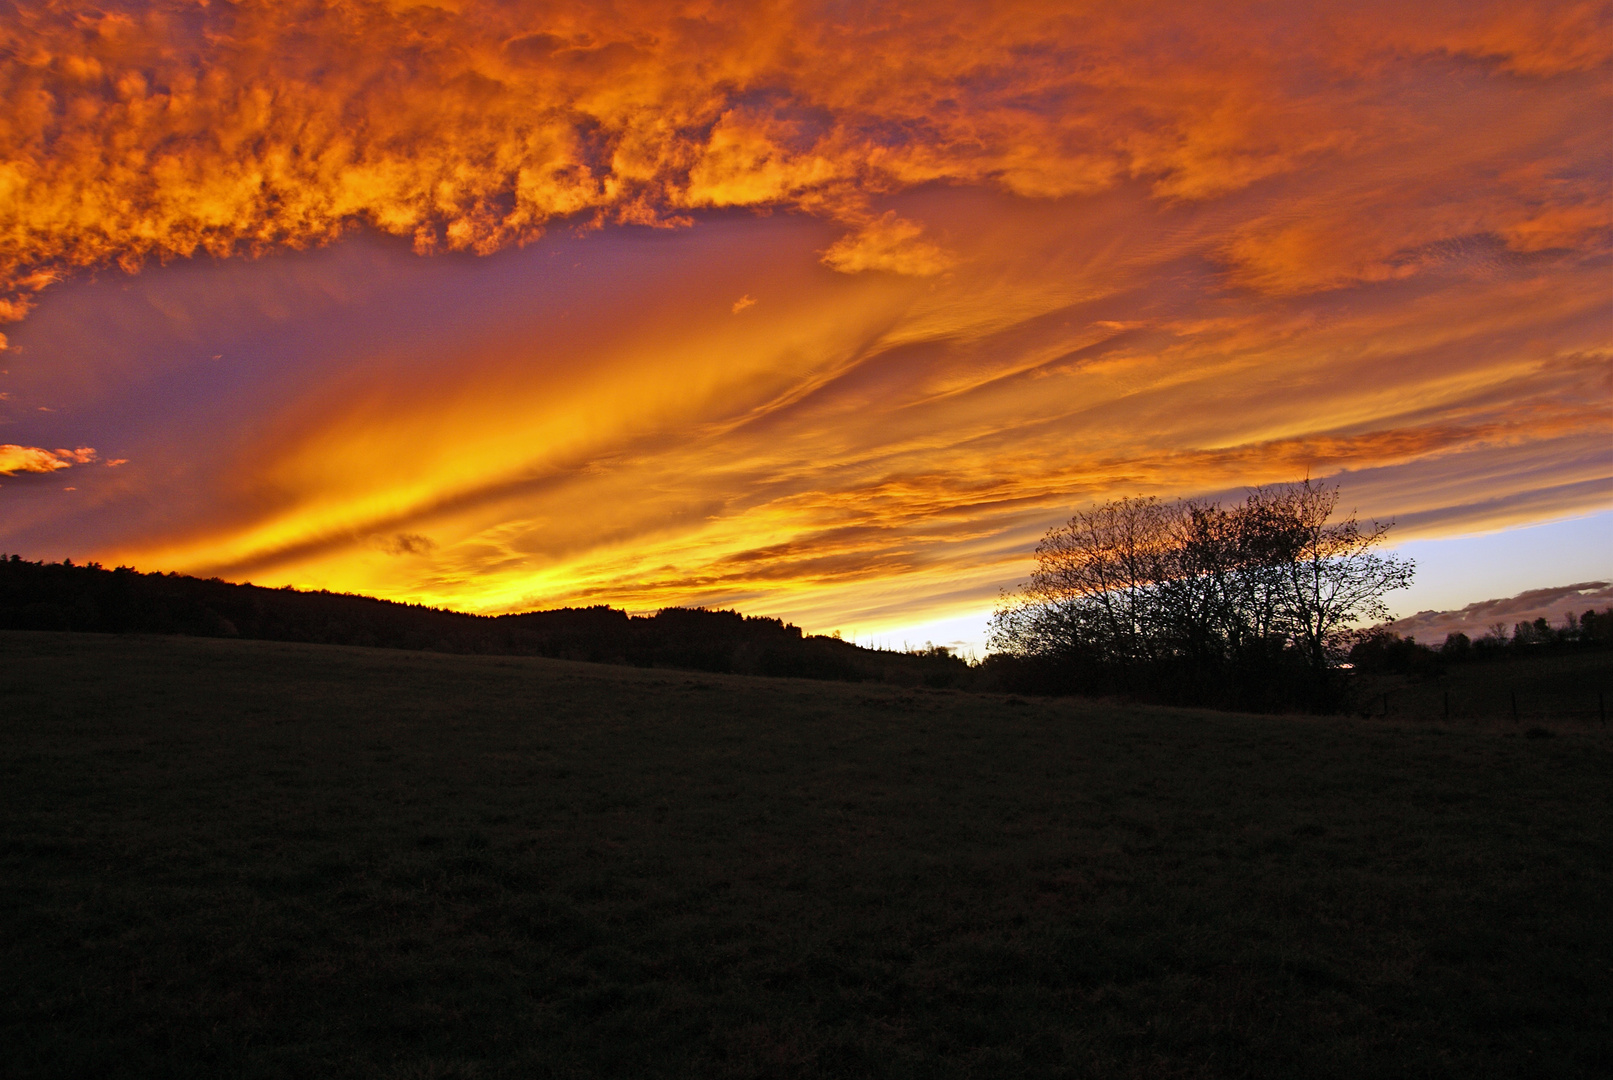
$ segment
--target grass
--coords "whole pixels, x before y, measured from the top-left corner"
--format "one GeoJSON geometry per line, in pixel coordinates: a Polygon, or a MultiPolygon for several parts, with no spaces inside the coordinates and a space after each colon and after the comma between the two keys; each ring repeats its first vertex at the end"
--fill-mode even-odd
{"type": "Polygon", "coordinates": [[[257,642],[0,632],[0,1072],[17,1077],[880,1077],[1601,1076],[1613,1065],[1612,740],[1599,730],[1563,728],[1554,739],[1375,722],[1261,717],[573,664],[257,642]]]}
{"type": "Polygon", "coordinates": [[[1374,715],[1381,715],[1387,705],[1388,718],[1410,721],[1448,721],[1454,724],[1500,726],[1516,724],[1543,730],[1601,728],[1613,709],[1613,652],[1603,650],[1448,665],[1442,674],[1429,677],[1401,676],[1364,676],[1357,696],[1374,715]]]}

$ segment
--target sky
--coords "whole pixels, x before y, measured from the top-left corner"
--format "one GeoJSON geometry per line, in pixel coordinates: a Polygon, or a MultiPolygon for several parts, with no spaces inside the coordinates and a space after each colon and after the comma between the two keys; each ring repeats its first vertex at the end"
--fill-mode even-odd
{"type": "Polygon", "coordinates": [[[1238,499],[1246,486],[1325,477],[1362,518],[1394,519],[1393,544],[1419,560],[1419,585],[1391,605],[1403,614],[1613,575],[1613,8],[1604,3],[881,3],[181,2],[0,6],[0,551],[375,595],[487,613],[603,602],[641,612],[675,604],[729,607],[877,642],[976,641],[986,612],[1029,571],[1036,539],[1082,506],[1125,495],[1238,499]]]}

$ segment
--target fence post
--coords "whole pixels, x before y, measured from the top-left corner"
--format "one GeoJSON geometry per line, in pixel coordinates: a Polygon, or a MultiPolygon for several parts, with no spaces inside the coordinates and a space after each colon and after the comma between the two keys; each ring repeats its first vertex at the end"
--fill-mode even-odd
{"type": "Polygon", "coordinates": [[[1605,703],[1604,692],[1599,690],[1598,693],[1598,714],[1601,725],[1605,727],[1607,723],[1605,707],[1605,703]]]}
{"type": "Polygon", "coordinates": [[[1445,690],[1443,697],[1443,718],[1448,720],[1450,716],[1450,710],[1449,691],[1445,690]]]}
{"type": "Polygon", "coordinates": [[[1388,696],[1386,691],[1382,696],[1382,716],[1386,718],[1389,714],[1388,705],[1388,696]]]}
{"type": "Polygon", "coordinates": [[[1516,690],[1511,690],[1511,701],[1512,719],[1514,724],[1519,723],[1519,719],[1516,690]]]}

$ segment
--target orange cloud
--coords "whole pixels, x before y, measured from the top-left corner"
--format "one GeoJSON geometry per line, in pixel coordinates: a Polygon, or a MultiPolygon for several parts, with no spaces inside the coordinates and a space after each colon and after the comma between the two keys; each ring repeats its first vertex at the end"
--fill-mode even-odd
{"type": "MultiPolygon", "coordinates": [[[[419,250],[489,251],[534,240],[553,219],[679,224],[700,207],[794,208],[859,226],[825,255],[833,267],[933,274],[947,257],[904,221],[868,215],[869,199],[919,184],[986,184],[1032,198],[1089,194],[1139,176],[1164,199],[1212,199],[1393,141],[1408,153],[1402,187],[1428,157],[1428,130],[1403,107],[1407,65],[1455,57],[1535,80],[1584,79],[1583,108],[1605,112],[1609,26],[1598,4],[1345,5],[1276,11],[1265,5],[1160,3],[1117,9],[1010,1],[851,13],[807,3],[635,3],[588,5],[472,0],[445,6],[361,0],[199,5],[186,0],[115,3],[93,10],[21,0],[0,29],[0,319],[22,319],[37,291],[78,268],[324,244],[359,224],[412,239],[419,250]]],[[[1590,185],[1564,187],[1548,210],[1488,192],[1376,218],[1377,235],[1359,238],[1324,221],[1258,225],[1227,249],[1254,281],[1317,282],[1400,275],[1427,245],[1474,232],[1505,236],[1525,250],[1606,227],[1599,141],[1560,146],[1555,156],[1590,185]]],[[[1492,148],[1523,134],[1500,130],[1483,135],[1492,148]]],[[[1438,76],[1465,82],[1488,77],[1453,69],[1438,76]]]]}
{"type": "Polygon", "coordinates": [[[832,269],[845,273],[855,273],[872,270],[922,277],[937,274],[951,267],[956,260],[934,242],[924,239],[922,226],[896,216],[894,210],[889,212],[838,241],[824,252],[822,262],[832,269]]]}
{"type": "Polygon", "coordinates": [[[42,448],[0,443],[0,475],[10,476],[19,473],[50,473],[71,467],[76,464],[85,464],[95,461],[98,455],[93,448],[81,447],[74,450],[60,449],[53,451],[42,448]]]}
{"type": "Polygon", "coordinates": [[[1599,340],[1598,270],[1568,259],[1551,275],[1466,277],[1449,290],[1338,302],[1337,295],[1227,297],[1212,274],[1174,296],[1161,289],[1206,242],[1188,205],[1161,220],[1144,200],[1116,198],[1057,215],[1012,199],[951,196],[926,201],[921,211],[967,241],[952,277],[936,280],[817,272],[813,234],[782,222],[743,245],[667,259],[665,275],[598,302],[598,326],[546,342],[521,323],[444,346],[455,362],[425,376],[362,367],[341,382],[325,381],[230,457],[216,506],[265,487],[285,494],[232,520],[198,519],[189,537],[172,528],[103,557],[237,577],[364,590],[489,610],[598,601],[644,608],[705,601],[786,613],[811,627],[888,622],[989,600],[1015,576],[1038,532],[1083,501],[1142,491],[1170,495],[1345,473],[1364,514],[1399,518],[1406,536],[1525,521],[1597,505],[1609,498],[1604,353],[1571,348],[1599,340]],[[768,320],[730,320],[732,284],[770,272],[768,320]],[[369,559],[399,533],[431,536],[435,546],[408,562],[369,559]]]}

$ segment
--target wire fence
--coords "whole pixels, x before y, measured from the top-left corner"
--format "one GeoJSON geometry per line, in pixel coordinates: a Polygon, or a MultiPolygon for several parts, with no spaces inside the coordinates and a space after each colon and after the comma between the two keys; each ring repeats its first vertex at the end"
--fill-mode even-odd
{"type": "Polygon", "coordinates": [[[1574,726],[1607,727],[1610,694],[1606,690],[1592,689],[1518,687],[1454,688],[1407,687],[1379,692],[1362,702],[1365,715],[1393,719],[1499,723],[1525,725],[1543,723],[1569,724],[1574,726]]]}

